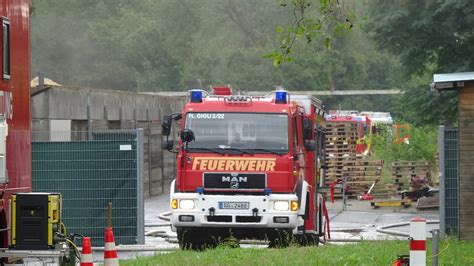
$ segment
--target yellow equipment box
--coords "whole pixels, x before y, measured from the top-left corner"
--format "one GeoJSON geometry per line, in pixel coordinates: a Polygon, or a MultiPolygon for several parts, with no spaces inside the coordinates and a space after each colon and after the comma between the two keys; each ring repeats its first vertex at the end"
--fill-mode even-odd
{"type": "Polygon", "coordinates": [[[14,249],[23,250],[42,250],[53,249],[56,243],[54,239],[56,235],[61,233],[61,197],[59,193],[15,193],[11,199],[11,232],[10,247],[14,249]]]}

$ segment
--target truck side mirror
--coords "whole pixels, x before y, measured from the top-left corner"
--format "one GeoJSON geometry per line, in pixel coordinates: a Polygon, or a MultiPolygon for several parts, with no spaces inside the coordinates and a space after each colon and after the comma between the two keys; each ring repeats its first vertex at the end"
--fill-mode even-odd
{"type": "Polygon", "coordinates": [[[195,140],[194,132],[190,129],[185,129],[181,132],[180,137],[181,135],[181,140],[186,143],[190,142],[194,140],[195,140]]]}
{"type": "Polygon", "coordinates": [[[304,146],[307,151],[315,151],[316,147],[316,144],[314,140],[305,140],[304,142],[304,146]]]}
{"type": "Polygon", "coordinates": [[[304,140],[310,140],[312,139],[313,125],[310,119],[306,118],[303,118],[303,125],[302,123],[303,129],[303,136],[304,140]]]}
{"type": "Polygon", "coordinates": [[[173,149],[173,140],[162,140],[161,146],[163,150],[164,149],[170,151],[173,149]]]}
{"type": "Polygon", "coordinates": [[[170,115],[167,115],[163,116],[163,121],[161,125],[162,125],[162,135],[165,136],[169,136],[171,132],[172,121],[172,117],[170,115]]]}

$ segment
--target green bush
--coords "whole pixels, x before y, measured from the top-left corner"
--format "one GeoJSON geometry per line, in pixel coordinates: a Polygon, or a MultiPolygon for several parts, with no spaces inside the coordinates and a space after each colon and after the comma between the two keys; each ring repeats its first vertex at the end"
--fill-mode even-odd
{"type": "Polygon", "coordinates": [[[424,160],[434,162],[434,157],[438,149],[437,142],[437,128],[432,126],[415,127],[410,124],[409,135],[409,139],[407,143],[394,143],[394,133],[392,129],[388,127],[382,128],[382,132],[379,134],[375,134],[373,138],[373,153],[375,157],[385,160],[386,162],[391,162],[399,160],[415,161],[424,160]]]}
{"type": "Polygon", "coordinates": [[[383,180],[386,180],[390,174],[392,162],[401,160],[412,161],[419,161],[424,160],[434,164],[435,155],[438,151],[437,138],[437,128],[434,126],[424,126],[416,127],[410,124],[409,135],[409,139],[407,143],[394,143],[394,133],[391,127],[382,127],[381,134],[375,134],[372,140],[373,156],[374,158],[384,160],[384,165],[383,180]]]}

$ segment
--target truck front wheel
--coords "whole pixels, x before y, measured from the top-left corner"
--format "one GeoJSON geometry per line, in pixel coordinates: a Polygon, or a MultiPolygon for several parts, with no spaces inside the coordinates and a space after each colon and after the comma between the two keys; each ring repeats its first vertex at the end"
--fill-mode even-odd
{"type": "Polygon", "coordinates": [[[306,234],[302,234],[295,236],[299,245],[304,246],[318,246],[319,244],[319,236],[315,234],[307,233],[306,234]]]}
{"type": "Polygon", "coordinates": [[[291,230],[281,230],[277,229],[269,236],[268,237],[269,243],[268,247],[271,248],[285,248],[289,246],[294,240],[294,238],[291,230]]]}
{"type": "Polygon", "coordinates": [[[177,235],[179,246],[182,249],[203,250],[207,248],[212,248],[217,246],[217,242],[206,233],[199,232],[199,229],[183,228],[177,228],[177,235]]]}

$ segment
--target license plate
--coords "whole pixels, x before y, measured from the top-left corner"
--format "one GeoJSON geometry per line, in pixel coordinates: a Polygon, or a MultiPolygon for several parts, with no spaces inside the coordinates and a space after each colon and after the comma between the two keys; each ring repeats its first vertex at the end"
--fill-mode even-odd
{"type": "Polygon", "coordinates": [[[241,210],[245,209],[249,209],[249,202],[219,202],[219,209],[241,209],[241,210]]]}

